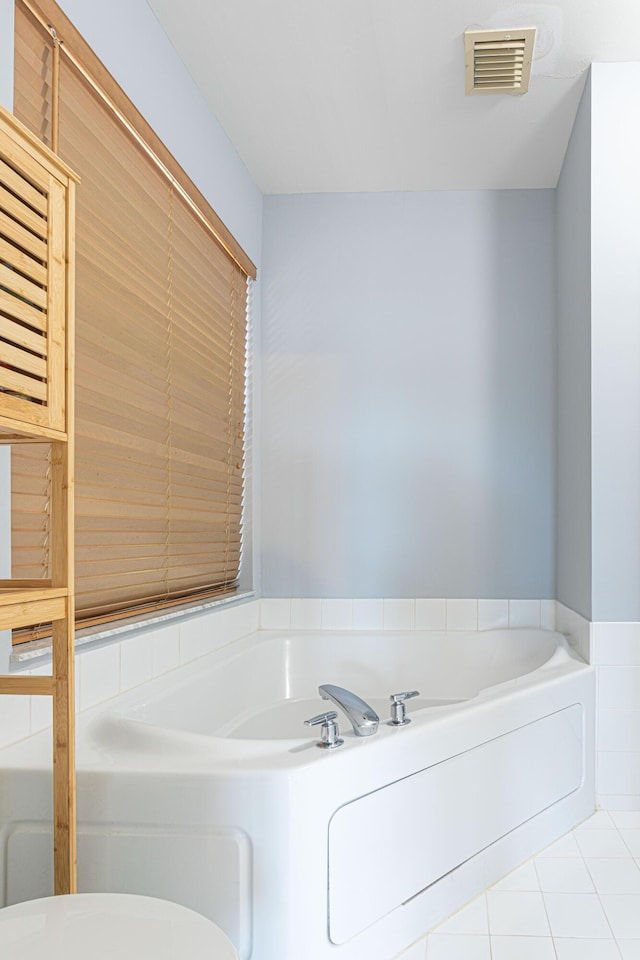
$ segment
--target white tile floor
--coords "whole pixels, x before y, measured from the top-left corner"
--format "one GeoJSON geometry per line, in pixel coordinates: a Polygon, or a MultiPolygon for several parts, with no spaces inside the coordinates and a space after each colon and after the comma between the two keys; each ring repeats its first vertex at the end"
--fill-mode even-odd
{"type": "Polygon", "coordinates": [[[426,941],[426,958],[421,944],[416,946],[415,960],[583,960],[640,960],[640,813],[601,811],[519,868],[432,931],[426,941]]]}

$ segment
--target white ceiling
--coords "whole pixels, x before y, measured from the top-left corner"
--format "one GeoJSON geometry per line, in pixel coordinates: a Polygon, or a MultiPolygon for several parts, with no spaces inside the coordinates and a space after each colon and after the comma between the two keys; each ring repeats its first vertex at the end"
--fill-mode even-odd
{"type": "Polygon", "coordinates": [[[147,0],[263,193],[555,187],[589,62],[640,59],[640,0],[558,0],[554,3],[476,0],[147,0]],[[525,96],[464,96],[463,32],[467,26],[508,27],[531,25],[539,28],[530,91],[525,96]]]}

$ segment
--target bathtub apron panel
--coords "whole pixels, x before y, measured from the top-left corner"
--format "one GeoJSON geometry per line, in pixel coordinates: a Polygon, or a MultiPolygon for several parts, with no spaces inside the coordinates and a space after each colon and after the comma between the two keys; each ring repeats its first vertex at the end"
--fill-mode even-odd
{"type": "Polygon", "coordinates": [[[349,803],[336,812],[329,826],[329,932],[332,943],[342,944],[511,831],[580,787],[583,776],[582,749],[582,707],[574,705],[467,751],[349,803]]]}

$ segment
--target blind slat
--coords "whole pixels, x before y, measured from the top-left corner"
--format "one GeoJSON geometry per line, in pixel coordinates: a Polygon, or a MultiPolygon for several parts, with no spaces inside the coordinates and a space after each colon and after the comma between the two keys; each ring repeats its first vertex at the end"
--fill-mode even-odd
{"type": "MultiPolygon", "coordinates": [[[[59,133],[60,154],[83,178],[77,197],[76,320],[76,603],[78,619],[116,617],[171,602],[224,592],[237,578],[241,549],[243,482],[244,357],[246,336],[246,276],[183,200],[159,166],[154,163],[66,57],[60,56],[59,133]]],[[[48,448],[15,447],[12,455],[13,570],[24,577],[42,577],[48,570],[48,448]]],[[[41,137],[51,136],[51,52],[49,39],[18,3],[15,69],[15,112],[41,137]]],[[[43,261],[47,255],[31,221],[24,242],[6,232],[0,216],[0,234],[43,261]]],[[[42,275],[36,261],[21,289],[28,299],[42,275]]],[[[45,341],[16,322],[12,324],[28,338],[27,349],[45,341]]],[[[4,217],[15,232],[15,220],[4,217]]]]}

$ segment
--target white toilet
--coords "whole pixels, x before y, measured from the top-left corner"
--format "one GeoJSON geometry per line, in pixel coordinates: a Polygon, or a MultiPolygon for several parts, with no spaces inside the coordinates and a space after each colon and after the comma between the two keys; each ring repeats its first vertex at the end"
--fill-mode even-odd
{"type": "Polygon", "coordinates": [[[0,910],[0,957],[4,960],[124,960],[238,960],[238,955],[227,936],[213,923],[194,911],[167,901],[142,896],[97,893],[53,897],[25,902],[0,910]]]}

